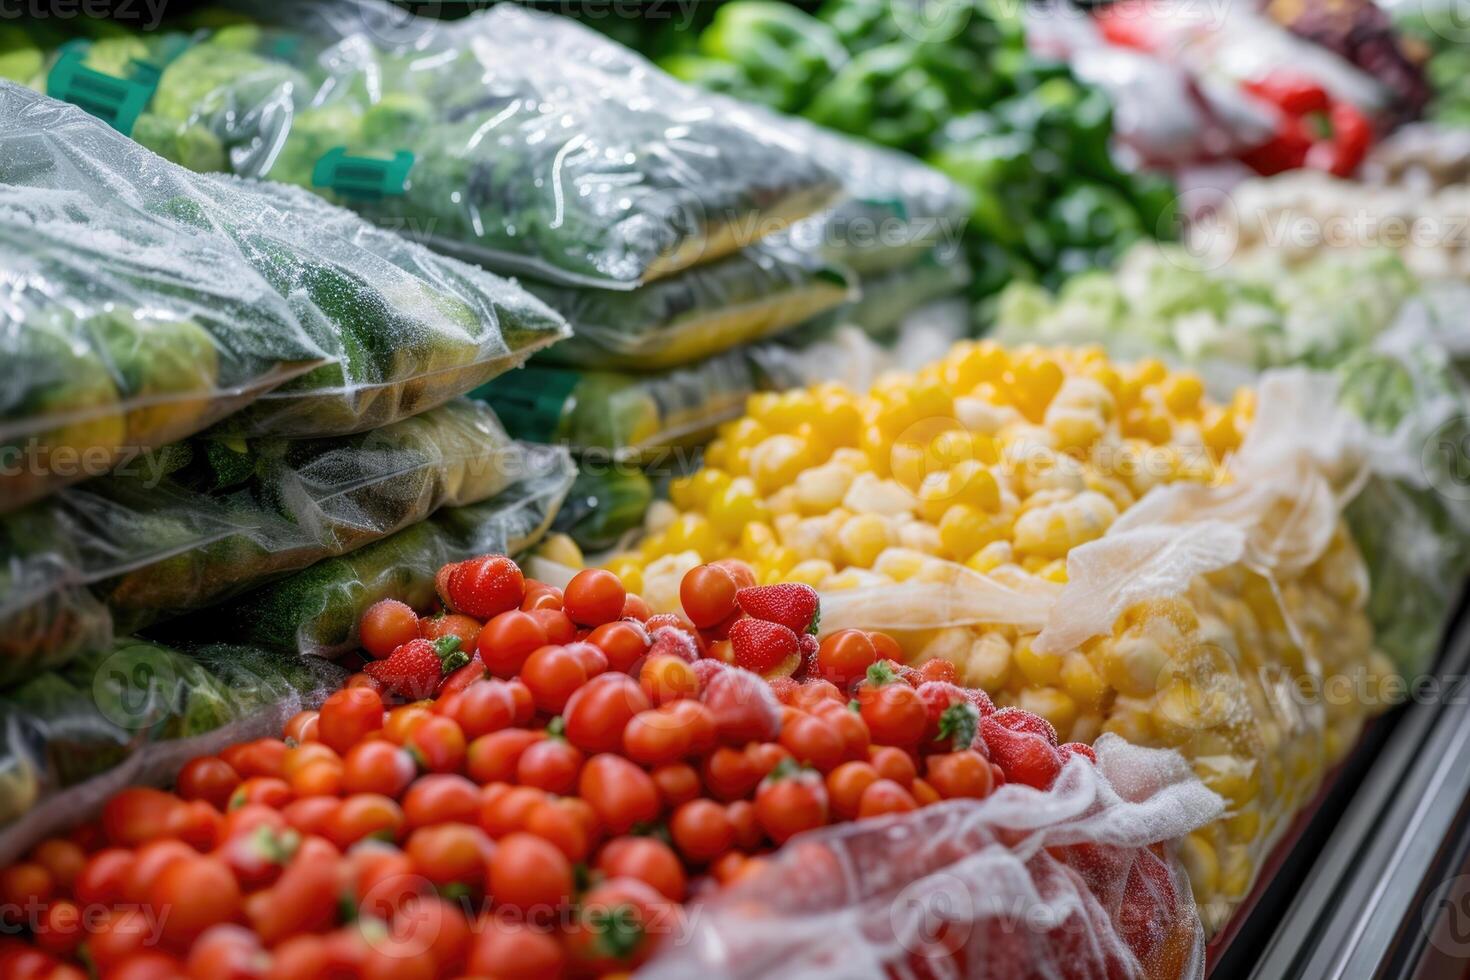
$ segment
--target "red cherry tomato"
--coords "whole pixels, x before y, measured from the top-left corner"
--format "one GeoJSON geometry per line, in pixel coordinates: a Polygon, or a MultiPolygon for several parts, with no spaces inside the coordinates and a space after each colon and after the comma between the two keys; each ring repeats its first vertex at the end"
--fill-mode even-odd
{"type": "Polygon", "coordinates": [[[608,659],[608,669],[626,674],[646,654],[650,641],[642,626],[623,620],[600,625],[588,635],[587,641],[601,648],[608,659]]]}
{"type": "Polygon", "coordinates": [[[527,659],[521,671],[520,679],[530,691],[537,709],[553,714],[560,713],[573,693],[587,681],[586,667],[582,659],[564,646],[548,645],[535,650],[527,659]]]}
{"type": "Polygon", "coordinates": [[[616,834],[627,833],[636,825],[657,819],[662,806],[656,786],[646,772],[621,756],[606,753],[593,756],[584,766],[579,779],[578,793],[591,807],[607,830],[616,834]]]}
{"type": "Polygon", "coordinates": [[[601,569],[585,569],[573,577],[563,591],[563,609],[572,621],[581,625],[594,627],[619,619],[626,597],[626,591],[620,579],[611,572],[601,569]]]}
{"type": "Polygon", "coordinates": [[[495,677],[507,679],[518,674],[527,657],[535,650],[550,642],[547,629],[537,616],[517,610],[502,613],[487,622],[477,636],[476,648],[487,669],[495,677]]]}
{"type": "Polygon", "coordinates": [[[359,623],[359,639],[364,649],[375,659],[386,659],[396,648],[420,636],[420,620],[412,608],[400,601],[392,599],[384,599],[375,603],[365,611],[359,623]]]}
{"type": "Polygon", "coordinates": [[[622,745],[624,728],[635,715],[650,708],[650,701],[638,683],[623,673],[606,673],[593,678],[575,691],[567,701],[564,710],[566,740],[587,753],[617,751],[622,745]]]}
{"type": "Polygon", "coordinates": [[[373,689],[362,687],[341,690],[329,696],[319,712],[318,733],[322,742],[342,754],[374,732],[382,729],[384,708],[381,696],[373,689]]]}
{"type": "Polygon", "coordinates": [[[736,594],[739,588],[733,575],[724,567],[707,564],[698,566],[685,573],[680,584],[680,600],[684,613],[695,626],[701,629],[713,628],[738,612],[736,594]]]}

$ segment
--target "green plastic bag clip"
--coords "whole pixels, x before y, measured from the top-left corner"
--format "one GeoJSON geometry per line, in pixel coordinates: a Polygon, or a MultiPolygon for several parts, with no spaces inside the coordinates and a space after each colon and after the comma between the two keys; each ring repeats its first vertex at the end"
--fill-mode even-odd
{"type": "Polygon", "coordinates": [[[312,174],[312,186],[326,188],[348,197],[375,199],[391,196],[402,196],[407,190],[408,178],[415,161],[414,153],[407,150],[397,151],[391,159],[349,155],[344,147],[337,147],[328,151],[317,161],[312,174]]]}
{"type": "Polygon", "coordinates": [[[61,56],[48,74],[47,95],[73,104],[104,121],[124,135],[130,136],[139,116],[151,100],[162,72],[159,66],[136,59],[132,60],[133,78],[120,78],[100,72],[85,66],[87,44],[64,45],[61,56]]]}

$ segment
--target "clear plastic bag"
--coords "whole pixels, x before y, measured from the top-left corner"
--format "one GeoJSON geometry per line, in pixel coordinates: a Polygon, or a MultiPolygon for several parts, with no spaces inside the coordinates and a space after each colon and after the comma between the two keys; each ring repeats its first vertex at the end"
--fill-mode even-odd
{"type": "Polygon", "coordinates": [[[704,441],[721,423],[738,416],[747,398],[757,387],[745,350],[734,350],[687,366],[653,374],[588,371],[532,365],[470,394],[486,400],[499,413],[513,436],[530,441],[566,446],[579,454],[624,462],[648,459],[704,441]]]}
{"type": "Polygon", "coordinates": [[[856,295],[855,281],[843,268],[785,243],[768,240],[709,264],[693,268],[626,292],[525,282],[526,287],[567,318],[574,328],[573,337],[547,350],[537,361],[600,370],[651,371],[681,366],[782,332],[846,303],[856,295]]]}
{"type": "Polygon", "coordinates": [[[7,150],[0,167],[0,449],[0,511],[11,509],[69,482],[99,475],[152,449],[195,432],[327,358],[321,345],[301,324],[286,297],[272,290],[224,233],[174,222],[161,206],[199,180],[152,157],[80,111],[0,81],[0,136],[7,150]],[[95,151],[113,154],[117,169],[91,170],[86,159],[95,151]],[[90,170],[89,180],[74,180],[77,170],[90,170]]]}
{"type": "Polygon", "coordinates": [[[907,154],[822,128],[802,118],[783,116],[758,106],[727,100],[730,114],[752,117],[758,124],[781,128],[839,176],[844,196],[833,208],[799,222],[779,236],[801,249],[823,255],[866,278],[907,267],[931,254],[943,264],[957,263],[956,268],[964,268],[963,239],[971,214],[970,196],[949,177],[907,154]]]}
{"type": "Polygon", "coordinates": [[[722,117],[703,95],[574,21],[503,6],[452,22],[408,17],[388,3],[374,0],[322,0],[286,5],[237,4],[278,28],[239,24],[191,35],[143,37],[148,59],[161,73],[131,133],[160,153],[192,166],[268,178],[327,192],[368,217],[480,264],[557,281],[626,288],[735,251],[825,206],[838,189],[834,177],[793,143],[722,117]]]}
{"type": "Polygon", "coordinates": [[[1116,274],[1075,278],[1053,299],[1027,286],[1014,286],[1004,295],[998,335],[1008,342],[1104,343],[1115,356],[1159,355],[1197,371],[1209,389],[1224,396],[1238,386],[1255,384],[1263,368],[1303,363],[1339,377],[1341,402],[1373,433],[1369,477],[1345,513],[1371,576],[1368,610],[1380,645],[1407,678],[1428,668],[1470,565],[1470,503],[1453,468],[1461,457],[1464,418],[1470,415],[1470,389],[1454,367],[1467,346],[1457,327],[1470,292],[1463,284],[1422,286],[1393,252],[1308,253],[1292,266],[1267,253],[1251,255],[1213,272],[1198,268],[1180,251],[1147,247],[1130,252],[1116,274]]]}
{"type": "Polygon", "coordinates": [[[514,477],[503,459],[514,452],[494,413],[482,404],[461,400],[366,434],[323,440],[260,439],[241,443],[200,438],[171,446],[157,456],[160,472],[109,476],[72,488],[0,520],[0,553],[11,567],[27,570],[32,579],[0,599],[0,631],[10,638],[0,670],[0,683],[10,683],[60,663],[79,650],[105,647],[109,612],[118,634],[131,633],[160,620],[219,603],[246,590],[329,557],[345,554],[422,520],[442,507],[472,505],[502,490],[514,477]]]}
{"type": "MultiPolygon", "coordinates": [[[[0,509],[23,503],[63,478],[56,452],[102,447],[110,464],[195,432],[233,411],[223,430],[242,435],[324,436],[363,431],[427,409],[482,383],[568,333],[563,320],[514,284],[405,241],[303,191],[186,171],[161,160],[84,111],[0,82],[0,130],[8,150],[0,169],[0,247],[8,256],[3,329],[4,415],[0,441],[8,449],[39,437],[48,479],[8,477],[0,509]]],[[[111,467],[89,465],[88,476],[111,467]]]]}
{"type": "Polygon", "coordinates": [[[435,516],[345,556],[329,559],[207,612],[165,625],[161,634],[198,642],[222,636],[275,650],[331,659],[357,649],[357,624],[366,608],[382,598],[396,598],[422,610],[435,603],[434,578],[441,565],[485,553],[515,554],[536,544],[551,525],[576,473],[566,450],[526,445],[514,456],[504,455],[505,469],[516,477],[504,491],[474,506],[444,509],[435,516]]]}
{"type": "Polygon", "coordinates": [[[949,802],[897,817],[845,824],[803,834],[770,856],[764,869],[703,904],[641,974],[655,979],[696,976],[729,980],[776,975],[807,980],[823,977],[1108,977],[1197,978],[1204,976],[1204,933],[1183,872],[1167,845],[1220,815],[1224,802],[1197,781],[1177,753],[1134,747],[1111,735],[1097,743],[1098,765],[1074,757],[1047,792],[1013,784],[980,801],[949,802]]]}
{"type": "Polygon", "coordinates": [[[345,671],[324,661],[298,658],[233,644],[207,647],[184,653],[138,639],[125,639],[76,659],[62,669],[44,673],[0,697],[4,749],[0,751],[0,860],[11,861],[41,838],[89,818],[109,796],[126,786],[169,779],[187,759],[278,730],[293,713],[317,704],[343,681],[345,671]]]}
{"type": "Polygon", "coordinates": [[[1376,647],[1366,609],[1369,576],[1340,515],[1367,477],[1368,440],[1360,423],[1337,405],[1335,379],[1294,369],[1263,375],[1256,417],[1275,423],[1254,425],[1219,481],[1159,484],[1110,523],[1103,535],[1068,550],[1064,586],[1003,564],[986,573],[893,548],[873,564],[879,578],[823,594],[823,630],[859,625],[893,631],[916,661],[943,657],[1002,702],[1052,714],[1064,699],[1076,721],[1061,736],[1089,742],[1101,730],[1136,743],[1178,748],[1204,782],[1227,800],[1225,817],[1190,835],[1181,851],[1209,934],[1219,929],[1249,892],[1265,858],[1329,771],[1351,749],[1369,716],[1390,707],[1392,690],[1381,682],[1396,671],[1376,647]],[[908,567],[900,584],[890,576],[908,567]]]}

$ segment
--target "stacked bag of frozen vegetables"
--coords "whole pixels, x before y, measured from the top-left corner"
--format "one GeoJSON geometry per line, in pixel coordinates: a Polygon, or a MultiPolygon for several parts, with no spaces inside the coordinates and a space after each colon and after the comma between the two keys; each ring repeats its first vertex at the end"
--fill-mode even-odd
{"type": "Polygon", "coordinates": [[[512,282],[405,240],[302,190],[221,175],[196,175],[160,158],[86,111],[0,81],[0,249],[5,253],[0,321],[0,440],[7,462],[0,483],[0,620],[4,626],[0,708],[5,727],[6,824],[61,790],[63,810],[168,762],[175,745],[206,737],[232,739],[273,725],[341,677],[326,665],[302,663],[296,644],[262,645],[195,660],[193,650],[223,636],[215,627],[185,630],[167,621],[196,609],[220,617],[222,602],[244,602],[280,578],[412,531],[432,516],[452,531],[461,553],[529,544],[544,530],[570,480],[569,460],[512,443],[490,408],[460,397],[569,333],[563,318],[512,282]],[[175,634],[167,647],[129,637],[138,630],[168,628],[175,634]]]}

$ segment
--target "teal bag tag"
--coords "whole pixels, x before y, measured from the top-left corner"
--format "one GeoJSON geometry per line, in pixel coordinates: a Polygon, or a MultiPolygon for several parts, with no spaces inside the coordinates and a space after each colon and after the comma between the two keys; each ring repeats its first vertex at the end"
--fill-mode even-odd
{"type": "Polygon", "coordinates": [[[332,190],[347,197],[370,199],[402,195],[406,193],[409,174],[415,162],[415,154],[407,150],[397,151],[391,159],[349,155],[344,147],[337,147],[327,151],[317,162],[312,173],[312,185],[332,190]]]}
{"type": "Polygon", "coordinates": [[[97,71],[84,65],[88,45],[84,42],[65,45],[60,57],[49,73],[47,81],[47,95],[73,104],[104,121],[124,135],[130,135],[139,116],[153,97],[162,69],[153,64],[136,60],[132,62],[134,78],[120,78],[97,71]]]}

